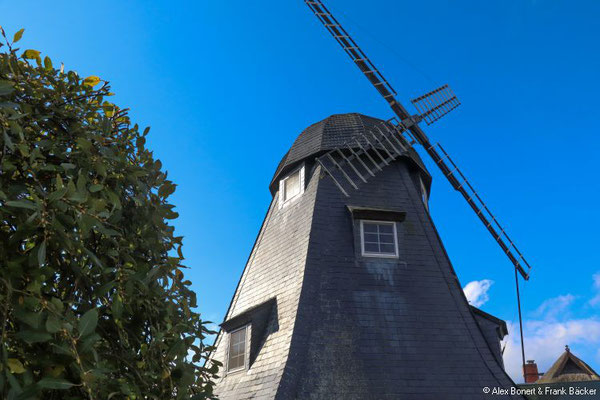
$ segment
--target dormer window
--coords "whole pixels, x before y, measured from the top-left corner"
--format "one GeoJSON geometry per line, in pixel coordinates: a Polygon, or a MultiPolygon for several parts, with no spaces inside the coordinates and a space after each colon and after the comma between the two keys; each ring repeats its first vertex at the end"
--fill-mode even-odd
{"type": "Polygon", "coordinates": [[[277,311],[273,312],[276,307],[276,297],[247,309],[223,322],[221,327],[227,339],[227,352],[224,363],[226,373],[230,373],[249,369],[256,358],[260,349],[260,345],[268,334],[267,327],[272,318],[277,322],[277,311]]]}
{"type": "Polygon", "coordinates": [[[280,181],[280,207],[285,205],[295,198],[301,195],[304,191],[304,166],[301,167],[293,171],[280,181]]]}
{"type": "Polygon", "coordinates": [[[247,354],[248,354],[247,347],[247,336],[248,326],[245,326],[230,333],[229,338],[228,358],[227,369],[228,372],[232,372],[244,369],[246,368],[247,354]]]}

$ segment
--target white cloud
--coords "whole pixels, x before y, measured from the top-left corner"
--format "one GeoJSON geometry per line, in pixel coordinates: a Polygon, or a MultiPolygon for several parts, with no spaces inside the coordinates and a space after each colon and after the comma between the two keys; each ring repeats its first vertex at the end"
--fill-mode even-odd
{"type": "Polygon", "coordinates": [[[567,294],[566,295],[562,295],[552,298],[546,300],[539,306],[535,312],[535,315],[544,317],[546,319],[553,319],[559,316],[564,317],[567,312],[569,308],[576,298],[573,294],[567,294]]]}
{"type": "Polygon", "coordinates": [[[488,292],[491,286],[494,282],[485,278],[484,280],[476,281],[469,282],[463,289],[464,292],[467,299],[470,304],[476,307],[479,307],[486,303],[489,299],[488,292]]]}
{"type": "Polygon", "coordinates": [[[597,272],[597,273],[593,275],[593,286],[597,293],[589,302],[590,305],[595,306],[599,306],[600,304],[600,272],[597,272]]]}

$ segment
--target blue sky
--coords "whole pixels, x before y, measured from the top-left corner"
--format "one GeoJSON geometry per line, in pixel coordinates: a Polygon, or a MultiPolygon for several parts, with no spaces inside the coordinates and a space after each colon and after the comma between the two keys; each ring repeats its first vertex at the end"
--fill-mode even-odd
{"type": "MultiPolygon", "coordinates": [[[[133,120],[152,127],[148,143],[179,187],[172,200],[181,216],[176,223],[177,233],[185,236],[184,254],[204,318],[221,322],[271,198],[267,186],[281,157],[304,127],[333,113],[358,112],[382,118],[392,117],[391,112],[301,0],[260,2],[232,1],[173,2],[161,1],[45,2],[0,0],[1,23],[10,34],[22,27],[26,29],[22,48],[33,48],[85,76],[94,74],[112,82],[116,103],[130,107],[133,120]]],[[[522,285],[528,359],[537,359],[543,372],[565,346],[600,371],[600,274],[599,234],[600,214],[597,207],[600,189],[597,177],[600,145],[598,104],[600,59],[598,48],[600,3],[593,1],[385,1],[331,0],[326,3],[394,86],[403,102],[448,82],[463,103],[460,108],[427,130],[432,141],[440,141],[462,168],[534,266],[531,281],[522,285]]],[[[454,192],[440,173],[429,163],[434,179],[430,209],[463,286],[472,281],[472,294],[483,309],[511,322],[517,320],[512,267],[458,193],[454,192]]],[[[517,330],[509,338],[506,356],[510,372],[518,379],[517,330]]]]}

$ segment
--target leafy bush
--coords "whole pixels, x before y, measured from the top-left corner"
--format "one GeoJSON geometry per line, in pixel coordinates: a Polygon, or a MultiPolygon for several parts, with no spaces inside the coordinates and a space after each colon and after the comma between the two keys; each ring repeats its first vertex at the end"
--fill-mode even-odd
{"type": "Polygon", "coordinates": [[[210,333],[198,314],[191,310],[196,306],[196,298],[182,272],[182,238],[174,236],[174,229],[166,222],[179,216],[166,200],[176,187],[161,170],[161,163],[144,147],[148,129],[140,132],[137,125],[131,125],[126,111],[104,100],[111,95],[108,83],[94,76],[81,79],[76,72],[55,68],[50,59],[33,50],[20,51],[13,46],[22,36],[23,30],[16,33],[11,44],[2,30],[6,46],[0,58],[0,397],[11,399],[125,399],[212,398],[212,388],[217,366],[202,366],[210,350],[201,340],[210,333]]]}

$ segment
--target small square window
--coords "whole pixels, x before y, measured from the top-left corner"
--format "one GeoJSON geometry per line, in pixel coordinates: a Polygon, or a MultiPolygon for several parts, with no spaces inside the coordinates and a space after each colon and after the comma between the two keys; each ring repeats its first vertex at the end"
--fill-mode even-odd
{"type": "Polygon", "coordinates": [[[361,220],[361,239],[362,255],[372,257],[385,257],[394,258],[398,257],[397,233],[396,228],[396,223],[388,221],[379,221],[361,220]]]}
{"type": "Polygon", "coordinates": [[[304,192],[304,165],[291,173],[280,181],[280,206],[282,206],[286,203],[300,195],[304,192]]]}
{"type": "Polygon", "coordinates": [[[229,334],[229,343],[228,356],[227,371],[230,372],[244,369],[246,367],[247,349],[247,331],[248,326],[245,326],[235,331],[234,331],[229,334]]]}

